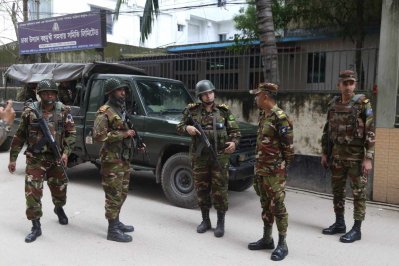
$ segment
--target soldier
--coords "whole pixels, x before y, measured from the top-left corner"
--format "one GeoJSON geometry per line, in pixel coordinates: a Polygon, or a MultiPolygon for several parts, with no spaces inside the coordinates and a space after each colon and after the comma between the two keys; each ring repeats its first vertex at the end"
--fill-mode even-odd
{"type": "Polygon", "coordinates": [[[350,70],[346,70],[339,73],[339,81],[337,86],[341,94],[340,96],[336,96],[329,104],[327,117],[327,121],[324,127],[322,138],[322,153],[321,164],[326,168],[330,166],[332,174],[331,182],[333,193],[333,202],[336,219],[335,223],[321,232],[324,234],[330,235],[347,232],[344,218],[345,204],[345,195],[346,179],[350,178],[354,204],[354,224],[351,230],[347,233],[340,237],[340,241],[346,243],[350,243],[361,239],[361,224],[365,217],[365,209],[367,177],[372,168],[372,161],[374,152],[375,136],[375,131],[373,119],[373,113],[370,101],[362,94],[353,94],[356,87],[356,77],[354,72],[350,70]],[[328,162],[328,157],[332,157],[332,162],[328,162]]]}
{"type": "Polygon", "coordinates": [[[0,108],[0,145],[2,145],[7,138],[7,133],[10,129],[15,117],[15,112],[12,106],[13,104],[12,100],[8,100],[5,108],[1,107],[0,108]]]}
{"type": "Polygon", "coordinates": [[[61,81],[58,87],[59,91],[58,98],[62,103],[68,105],[72,105],[74,104],[74,100],[76,96],[76,91],[75,87],[76,83],[75,81],[61,81]]]}
{"type": "Polygon", "coordinates": [[[222,104],[216,104],[214,101],[215,96],[214,92],[215,88],[213,84],[208,80],[201,80],[196,84],[195,93],[202,103],[195,103],[189,104],[183,113],[183,117],[181,121],[177,126],[177,133],[182,134],[187,133],[192,136],[192,143],[190,149],[190,155],[192,159],[192,166],[196,191],[197,191],[198,203],[202,213],[202,222],[197,228],[197,233],[203,233],[211,228],[211,224],[209,216],[209,212],[213,201],[214,206],[217,211],[217,226],[214,232],[215,237],[222,237],[224,234],[224,228],[225,214],[228,208],[228,201],[227,197],[228,185],[228,170],[230,153],[233,153],[239,144],[240,134],[239,128],[233,115],[226,105],[222,104]],[[193,126],[192,118],[199,123],[217,154],[219,164],[214,160],[210,150],[206,148],[197,136],[201,133],[193,126]],[[220,164],[223,169],[220,169],[220,164]]]}
{"type": "Polygon", "coordinates": [[[35,101],[37,100],[36,93],[37,87],[37,83],[27,83],[22,90],[21,90],[17,93],[16,100],[19,101],[24,102],[30,99],[33,101],[35,101]]]}
{"type": "Polygon", "coordinates": [[[133,143],[132,138],[135,136],[136,132],[128,126],[126,119],[127,116],[125,103],[126,97],[127,84],[122,83],[120,79],[110,78],[105,81],[104,87],[105,93],[109,98],[105,105],[101,106],[98,111],[94,124],[93,132],[93,136],[95,140],[103,143],[100,153],[102,183],[106,198],[105,203],[105,216],[109,223],[107,237],[108,240],[120,242],[132,242],[132,237],[124,233],[134,231],[134,227],[130,225],[125,225],[119,220],[120,210],[127,196],[128,192],[131,170],[130,161],[132,154],[133,143]]]}
{"type": "Polygon", "coordinates": [[[288,214],[284,203],[285,195],[286,170],[293,160],[294,155],[293,144],[293,126],[286,113],[276,105],[276,99],[278,85],[271,83],[260,83],[257,89],[249,91],[256,96],[256,104],[261,110],[259,118],[259,125],[257,137],[254,188],[260,199],[262,210],[262,218],[264,225],[264,230],[263,237],[259,240],[248,245],[249,250],[273,249],[271,257],[272,261],[279,261],[284,259],[288,254],[288,248],[286,242],[286,238],[288,223],[288,214]],[[278,246],[274,249],[274,243],[272,236],[272,229],[275,218],[279,236],[278,246]]]}
{"type": "Polygon", "coordinates": [[[12,174],[16,169],[16,161],[19,153],[25,143],[27,143],[27,147],[25,152],[27,164],[26,169],[25,183],[26,211],[27,218],[32,221],[33,226],[31,232],[26,236],[25,241],[27,243],[35,241],[41,234],[41,228],[40,219],[42,215],[42,205],[41,201],[43,190],[43,181],[46,179],[51,192],[53,202],[55,206],[54,211],[58,217],[59,223],[63,225],[68,224],[68,219],[62,207],[66,204],[67,180],[61,165],[62,162],[66,167],[69,155],[70,155],[75,143],[76,135],[75,126],[72,116],[69,112],[69,107],[65,106],[61,103],[56,101],[57,95],[57,86],[52,80],[44,79],[38,83],[38,93],[41,101],[32,103],[23,111],[20,124],[11,144],[10,155],[9,170],[12,174]],[[44,141],[44,135],[38,124],[34,109],[47,121],[50,131],[57,143],[62,155],[61,161],[57,161],[51,148],[44,141]]]}

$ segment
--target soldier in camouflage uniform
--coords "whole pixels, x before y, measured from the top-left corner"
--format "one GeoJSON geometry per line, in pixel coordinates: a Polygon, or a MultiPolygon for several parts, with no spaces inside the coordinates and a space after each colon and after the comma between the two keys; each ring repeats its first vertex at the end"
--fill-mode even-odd
{"type": "Polygon", "coordinates": [[[212,203],[217,211],[217,226],[214,232],[215,237],[222,237],[224,234],[224,226],[225,214],[228,208],[228,201],[227,197],[228,185],[228,170],[230,154],[234,152],[239,143],[240,135],[239,128],[231,112],[226,105],[214,103],[214,94],[215,86],[208,80],[202,80],[197,83],[195,89],[196,95],[202,102],[189,104],[183,113],[182,121],[177,125],[177,132],[180,134],[188,134],[192,136],[192,141],[190,149],[190,155],[192,159],[192,166],[194,178],[195,188],[197,192],[198,203],[202,213],[202,222],[197,228],[197,233],[203,233],[211,228],[209,213],[212,203]],[[220,168],[213,158],[210,152],[196,135],[201,134],[193,125],[192,119],[198,122],[206,134],[210,142],[217,154],[218,161],[223,169],[220,168]]]}
{"type": "Polygon", "coordinates": [[[75,86],[76,82],[74,81],[61,81],[58,87],[59,91],[58,96],[59,101],[66,105],[72,105],[74,104],[74,100],[76,96],[76,91],[75,86]]]}
{"type": "Polygon", "coordinates": [[[5,108],[1,107],[0,108],[0,145],[2,145],[7,138],[7,134],[9,131],[11,126],[12,126],[15,116],[15,112],[12,106],[13,104],[12,100],[8,100],[5,108]]]}
{"type": "Polygon", "coordinates": [[[262,218],[264,225],[264,233],[261,239],[248,245],[249,250],[274,249],[274,242],[272,236],[272,228],[275,218],[279,236],[279,240],[276,249],[272,252],[271,259],[275,261],[283,260],[288,254],[288,248],[286,242],[286,238],[288,223],[288,214],[284,202],[285,196],[286,170],[293,160],[294,155],[293,144],[293,126],[286,113],[277,106],[275,98],[278,90],[278,85],[271,83],[261,83],[256,89],[249,92],[256,95],[256,103],[261,110],[259,120],[256,149],[256,158],[254,188],[260,199],[262,210],[262,218]]]}
{"type": "Polygon", "coordinates": [[[134,231],[134,227],[130,225],[124,225],[119,219],[120,210],[127,196],[128,192],[131,171],[130,160],[132,155],[133,143],[132,139],[136,134],[134,130],[129,128],[126,119],[125,95],[128,88],[121,80],[115,78],[111,78],[105,81],[104,89],[109,98],[105,105],[101,106],[98,111],[94,124],[93,132],[93,136],[95,140],[103,143],[100,153],[102,183],[106,198],[105,203],[105,216],[109,223],[107,238],[109,240],[120,242],[132,242],[132,237],[124,233],[134,231]]]}
{"type": "Polygon", "coordinates": [[[340,73],[338,87],[341,93],[341,95],[334,98],[329,104],[327,119],[323,132],[322,141],[322,155],[321,164],[325,167],[331,167],[332,177],[331,181],[332,185],[334,210],[336,215],[336,222],[328,228],[324,229],[321,233],[329,235],[346,232],[346,227],[344,218],[346,178],[350,178],[354,202],[354,224],[351,230],[340,238],[340,242],[350,243],[361,239],[361,224],[365,217],[365,209],[367,177],[372,168],[372,163],[374,151],[375,137],[375,131],[373,117],[373,113],[370,101],[364,95],[360,94],[355,95],[356,80],[355,73],[350,70],[345,70],[340,73]],[[332,163],[327,159],[332,157],[332,163]]]}
{"type": "Polygon", "coordinates": [[[31,99],[34,101],[36,101],[37,100],[36,95],[37,83],[28,83],[17,93],[16,100],[19,101],[24,102],[30,99],[31,99]]]}
{"type": "Polygon", "coordinates": [[[51,80],[46,79],[39,82],[38,87],[38,92],[41,102],[34,102],[27,106],[22,115],[20,124],[11,144],[10,155],[10,161],[8,167],[11,173],[15,172],[17,156],[26,142],[27,146],[25,153],[26,157],[25,194],[27,207],[26,210],[27,219],[32,221],[33,226],[30,234],[25,238],[25,242],[30,242],[35,241],[37,237],[41,235],[41,229],[40,218],[42,215],[42,205],[41,200],[43,192],[43,181],[46,179],[51,192],[53,202],[55,206],[54,211],[57,215],[60,224],[64,225],[68,224],[68,219],[62,207],[66,204],[67,179],[60,164],[62,163],[66,166],[70,155],[75,143],[76,133],[74,122],[69,108],[56,100],[57,96],[57,85],[51,80]],[[50,131],[59,146],[62,156],[61,161],[56,161],[54,154],[48,144],[43,145],[43,134],[37,121],[37,117],[33,111],[35,109],[47,120],[50,131]]]}

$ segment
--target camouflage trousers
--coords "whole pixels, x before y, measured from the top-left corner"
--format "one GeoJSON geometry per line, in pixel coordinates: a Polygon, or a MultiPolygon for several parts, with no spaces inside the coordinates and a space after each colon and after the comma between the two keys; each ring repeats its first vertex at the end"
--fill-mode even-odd
{"type": "Polygon", "coordinates": [[[116,162],[102,162],[101,167],[102,184],[105,194],[105,217],[109,220],[113,220],[117,218],[120,212],[122,206],[127,197],[128,193],[130,178],[131,169],[130,168],[130,163],[127,161],[116,162]]]}
{"type": "Polygon", "coordinates": [[[47,179],[47,183],[51,192],[53,204],[57,207],[63,207],[66,203],[67,183],[65,179],[62,167],[52,160],[49,159],[49,156],[37,155],[35,157],[27,156],[26,161],[25,191],[26,205],[26,215],[29,220],[39,219],[42,215],[42,205],[41,200],[43,193],[43,183],[45,179],[47,179]]]}
{"type": "Polygon", "coordinates": [[[192,159],[192,166],[194,178],[194,183],[197,194],[199,208],[206,210],[212,208],[212,202],[216,210],[221,211],[228,211],[228,175],[229,155],[224,154],[219,156],[218,157],[218,161],[223,168],[223,172],[211,156],[203,156],[192,159]]]}
{"type": "Polygon", "coordinates": [[[260,198],[260,201],[262,209],[262,219],[265,226],[272,227],[275,218],[279,234],[286,235],[288,224],[288,214],[284,203],[285,195],[285,189],[286,177],[284,169],[278,171],[268,176],[263,176],[257,175],[254,180],[254,188],[257,194],[260,198]]]}
{"type": "Polygon", "coordinates": [[[367,176],[362,175],[362,161],[340,160],[334,159],[331,167],[332,175],[331,181],[332,185],[333,198],[334,210],[336,214],[344,214],[345,208],[346,186],[346,182],[347,178],[349,178],[353,196],[354,200],[354,219],[357,220],[361,220],[361,221],[365,219],[366,200],[366,194],[367,176]]]}

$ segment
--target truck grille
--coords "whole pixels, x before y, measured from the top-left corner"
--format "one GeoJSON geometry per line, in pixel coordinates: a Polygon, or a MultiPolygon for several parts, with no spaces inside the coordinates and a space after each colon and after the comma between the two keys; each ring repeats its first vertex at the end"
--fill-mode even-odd
{"type": "Polygon", "coordinates": [[[246,136],[242,136],[240,139],[239,149],[250,149],[250,148],[254,149],[256,146],[256,135],[248,135],[246,136]]]}

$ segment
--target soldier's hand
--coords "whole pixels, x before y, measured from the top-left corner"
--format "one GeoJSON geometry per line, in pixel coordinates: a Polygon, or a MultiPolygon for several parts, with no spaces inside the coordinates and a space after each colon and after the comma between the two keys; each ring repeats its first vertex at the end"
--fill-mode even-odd
{"type": "Polygon", "coordinates": [[[16,169],[16,162],[9,162],[8,168],[10,173],[14,173],[16,169]]]}
{"type": "Polygon", "coordinates": [[[66,168],[67,166],[68,160],[68,156],[65,154],[63,154],[61,158],[61,163],[63,163],[66,168]]]}
{"type": "Polygon", "coordinates": [[[15,111],[12,106],[13,106],[13,104],[12,100],[8,100],[5,108],[0,108],[0,119],[2,119],[7,125],[11,125],[13,123],[15,116],[16,116],[15,111]]]}
{"type": "Polygon", "coordinates": [[[136,135],[134,130],[130,129],[124,132],[124,138],[134,137],[136,135]]]}
{"type": "Polygon", "coordinates": [[[197,135],[197,134],[200,135],[202,134],[193,126],[188,126],[187,125],[186,130],[188,133],[189,134],[192,136],[197,135]]]}
{"type": "Polygon", "coordinates": [[[328,162],[327,155],[323,154],[321,158],[321,165],[326,169],[329,167],[328,162]]]}
{"type": "Polygon", "coordinates": [[[362,171],[364,176],[367,176],[372,168],[372,160],[368,159],[364,159],[366,160],[363,160],[362,167],[362,171]]]}
{"type": "Polygon", "coordinates": [[[234,142],[227,142],[224,144],[229,145],[225,148],[224,152],[228,154],[230,154],[234,152],[236,148],[236,146],[234,142]]]}

